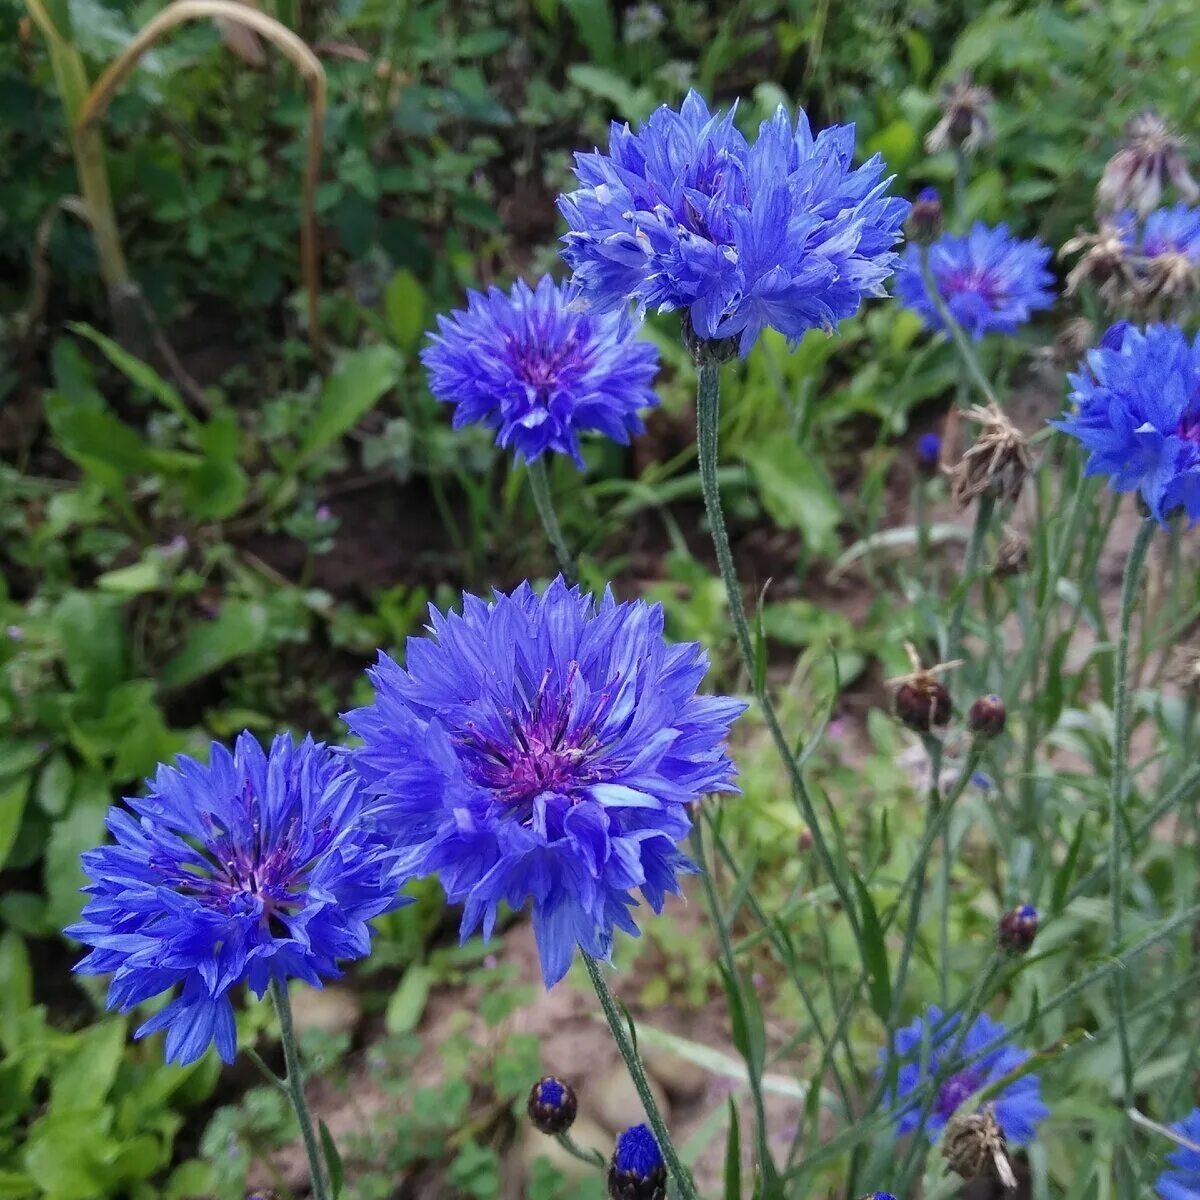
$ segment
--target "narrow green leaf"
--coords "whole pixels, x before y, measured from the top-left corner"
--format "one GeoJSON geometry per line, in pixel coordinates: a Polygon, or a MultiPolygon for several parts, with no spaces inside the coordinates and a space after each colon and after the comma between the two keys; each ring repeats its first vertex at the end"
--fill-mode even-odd
{"type": "Polygon", "coordinates": [[[638,1032],[636,1024],[632,1014],[624,1002],[620,999],[616,997],[616,1004],[620,1009],[624,1018],[629,1032],[632,1045],[635,1053],[638,1051],[638,1032]]]}
{"type": "Polygon", "coordinates": [[[415,346],[425,328],[426,300],[424,289],[414,274],[406,268],[401,268],[394,273],[387,287],[384,298],[385,313],[389,329],[398,346],[406,351],[415,346]]]}
{"type": "Polygon", "coordinates": [[[725,1200],[740,1200],[741,1192],[741,1154],[739,1121],[737,1109],[731,1096],[728,1100],[729,1118],[724,1170],[724,1188],[725,1200]]]}
{"type": "Polygon", "coordinates": [[[1051,912],[1057,914],[1063,909],[1078,860],[1088,823],[1085,815],[1079,822],[1065,859],[1056,873],[1052,891],[1051,904],[1051,912]]]}
{"type": "Polygon", "coordinates": [[[319,1123],[319,1129],[323,1153],[326,1161],[333,1200],[338,1200],[342,1190],[344,1179],[344,1166],[336,1144],[325,1122],[322,1119],[319,1123]]]}
{"type": "Polygon", "coordinates": [[[388,1032],[394,1035],[409,1033],[417,1027],[424,1012],[434,975],[428,966],[417,964],[409,967],[389,1000],[385,1017],[385,1025],[388,1032]]]}
{"type": "Polygon", "coordinates": [[[852,871],[851,875],[858,893],[861,922],[862,942],[860,948],[868,984],[868,993],[872,1009],[885,1025],[889,1018],[891,1007],[891,987],[889,965],[881,926],[876,908],[867,888],[857,873],[852,871]]]}

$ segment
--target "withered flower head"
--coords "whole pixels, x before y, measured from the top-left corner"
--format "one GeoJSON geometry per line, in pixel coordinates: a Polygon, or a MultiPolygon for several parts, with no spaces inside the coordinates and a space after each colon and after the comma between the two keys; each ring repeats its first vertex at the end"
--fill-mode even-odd
{"type": "Polygon", "coordinates": [[[988,1105],[977,1113],[953,1116],[947,1123],[943,1139],[942,1152],[952,1170],[964,1179],[969,1180],[985,1177],[997,1179],[1005,1189],[1016,1189],[1017,1181],[1007,1154],[1005,1138],[992,1107],[988,1105]]]}
{"type": "Polygon", "coordinates": [[[995,562],[993,566],[993,574],[1000,578],[1008,578],[1022,573],[1027,569],[1029,557],[1029,542],[1028,537],[1010,525],[1006,525],[997,549],[995,562]]]}
{"type": "Polygon", "coordinates": [[[932,726],[944,726],[948,723],[952,714],[951,698],[948,690],[937,676],[962,665],[962,660],[943,663],[927,668],[923,667],[914,645],[906,642],[905,649],[913,669],[911,673],[887,681],[887,685],[894,688],[893,701],[895,715],[907,727],[917,732],[928,733],[932,726]]]}
{"type": "Polygon", "coordinates": [[[1184,139],[1173,133],[1164,120],[1153,111],[1146,111],[1131,119],[1126,128],[1124,142],[1107,164],[1097,190],[1097,201],[1101,209],[1112,211],[1134,208],[1144,217],[1158,205],[1166,179],[1172,183],[1183,201],[1193,204],[1200,196],[1200,189],[1189,173],[1186,159],[1183,153],[1184,139]]]}
{"type": "Polygon", "coordinates": [[[993,134],[988,113],[993,97],[989,89],[975,85],[970,72],[964,72],[957,80],[943,87],[940,100],[942,116],[926,138],[926,149],[931,153],[938,153],[952,146],[957,146],[970,155],[992,140],[993,134]]]}
{"type": "Polygon", "coordinates": [[[1009,419],[993,400],[985,406],[974,406],[963,415],[981,425],[981,431],[975,442],[949,472],[951,497],[961,507],[965,508],[978,497],[987,495],[999,501],[1015,501],[1019,496],[1025,481],[1033,466],[1026,437],[1009,419]]]}
{"type": "Polygon", "coordinates": [[[1060,258],[1082,252],[1081,256],[1067,276],[1066,291],[1067,296],[1074,295],[1085,282],[1093,285],[1108,305],[1113,306],[1133,279],[1127,238],[1121,226],[1112,221],[1102,220],[1098,230],[1090,233],[1079,233],[1061,247],[1060,258]]]}
{"type": "Polygon", "coordinates": [[[1200,268],[1187,253],[1170,251],[1146,260],[1136,290],[1137,305],[1147,311],[1160,313],[1179,309],[1200,290],[1200,268]]]}

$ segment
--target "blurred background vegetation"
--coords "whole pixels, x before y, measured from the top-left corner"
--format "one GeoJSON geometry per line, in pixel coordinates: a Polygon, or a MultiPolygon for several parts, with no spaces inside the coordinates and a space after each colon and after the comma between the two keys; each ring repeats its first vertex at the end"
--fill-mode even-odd
{"type": "MultiPolygon", "coordinates": [[[[133,324],[117,322],[83,210],[64,106],[69,96],[33,7],[46,13],[88,80],[95,81],[161,4],[71,0],[0,4],[0,531],[0,1197],[243,1196],[250,1160],[288,1138],[281,1098],[211,1059],[181,1072],[147,1046],[126,1047],[127,1021],[101,1015],[102,993],[69,975],[74,952],[57,933],[80,909],[78,854],[102,838],[104,810],[163,759],[248,727],[264,735],[281,726],[341,737],[339,714],[364,696],[364,664],[420,627],[427,603],[553,571],[523,484],[481,430],[454,432],[425,387],[416,352],[436,313],[460,304],[464,290],[556,268],[556,194],[569,184],[572,152],[605,142],[610,119],[636,121],[695,86],[751,129],[779,103],[805,106],[814,125],[855,121],[862,153],[882,152],[905,194],[953,180],[954,160],[925,153],[941,85],[967,71],[994,93],[994,143],[976,165],[966,196],[970,213],[1058,246],[1091,220],[1094,186],[1127,118],[1150,106],[1186,132],[1200,107],[1200,12],[1193,1],[748,0],[727,4],[606,0],[264,0],[263,7],[312,46],[328,81],[317,213],[319,353],[302,288],[299,249],[309,93],[293,66],[261,38],[227,22],[188,23],[156,43],[119,90],[101,124],[117,227],[137,297],[133,324]]],[[[909,502],[911,440],[943,412],[957,375],[949,346],[921,337],[914,315],[884,304],[791,352],[769,335],[724,389],[722,451],[744,576],[773,584],[763,626],[795,672],[787,695],[797,720],[838,722],[811,767],[825,793],[852,799],[865,845],[900,837],[915,784],[879,702],[881,680],[906,668],[901,642],[926,620],[919,611],[897,620],[894,596],[826,571],[909,502]]],[[[706,558],[692,435],[690,362],[665,323],[650,326],[664,353],[663,407],[634,447],[590,446],[587,474],[554,464],[563,517],[593,585],[612,579],[665,603],[673,636],[705,641],[736,688],[720,584],[706,558]]],[[[362,1123],[353,1195],[498,1194],[521,1096],[538,1072],[538,1037],[508,1031],[484,1054],[453,1029],[440,1044],[444,1072],[409,1095],[405,1119],[362,1123]]],[[[350,1088],[348,1048],[366,1052],[383,1088],[402,1089],[431,987],[482,987],[488,1023],[499,1026],[529,995],[514,969],[485,967],[480,946],[457,949],[433,895],[382,922],[380,949],[353,981],[360,1015],[307,1032],[328,1088],[350,1088]]],[[[746,800],[727,809],[729,844],[748,848],[765,904],[786,905],[808,881],[794,812],[751,731],[742,761],[746,800]]],[[[696,929],[651,929],[640,1004],[700,1008],[720,988],[696,929]]],[[[1026,380],[1030,351],[1051,343],[1057,327],[1043,322],[992,365],[1026,380]]],[[[957,918],[964,936],[990,928],[997,904],[980,877],[957,918]]],[[[579,1195],[557,1166],[533,1167],[528,1196],[579,1195]]],[[[1052,703],[1069,706],[1086,684],[1083,670],[1052,703]]],[[[250,1032],[267,1022],[254,1006],[241,1017],[250,1032]]]]}

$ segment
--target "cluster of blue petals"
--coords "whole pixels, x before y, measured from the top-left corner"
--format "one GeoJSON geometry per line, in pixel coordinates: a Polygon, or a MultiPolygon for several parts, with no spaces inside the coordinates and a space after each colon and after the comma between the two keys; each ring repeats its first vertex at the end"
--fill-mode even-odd
{"type": "Polygon", "coordinates": [[[646,1124],[637,1124],[623,1131],[618,1138],[612,1162],[617,1171],[627,1173],[640,1179],[647,1179],[663,1168],[664,1162],[660,1147],[651,1129],[646,1124]]]}
{"type": "MultiPolygon", "coordinates": [[[[968,1029],[954,1062],[945,1061],[958,1038],[959,1016],[944,1017],[940,1008],[931,1004],[923,1017],[896,1032],[895,1047],[899,1064],[895,1092],[885,1100],[897,1115],[897,1132],[901,1134],[916,1130],[923,1101],[910,1095],[928,1081],[949,1068],[922,1128],[929,1140],[934,1142],[950,1118],[969,1097],[1013,1072],[1030,1058],[1027,1052],[1009,1044],[1006,1027],[982,1013],[968,1029]]],[[[988,1099],[1004,1134],[1010,1144],[1025,1145],[1035,1138],[1037,1124],[1049,1114],[1040,1094],[1040,1081],[1035,1074],[1025,1074],[988,1099]]],[[[887,1050],[880,1053],[886,1064],[887,1050]]]]}
{"type": "Polygon", "coordinates": [[[568,456],[582,469],[579,433],[596,432],[624,445],[645,429],[638,412],[659,403],[652,386],[658,370],[657,347],[638,336],[640,324],[628,311],[608,314],[583,312],[575,287],[558,284],[547,275],[532,289],[521,280],[507,294],[493,287],[485,293],[469,292],[467,308],[438,318],[439,329],[422,352],[432,392],[439,400],[455,405],[454,428],[478,422],[496,431],[497,445],[514,451],[518,460],[533,461],[548,451],[568,456]]]}
{"type": "Polygon", "coordinates": [[[266,752],[250,733],[241,734],[232,752],[214,743],[207,765],[182,756],[177,767],[160,766],[146,796],[110,810],[106,823],[116,842],[83,854],[90,900],[67,934],[94,948],[76,968],[84,974],[112,974],[107,1004],[124,1011],[167,991],[176,995],[137,1031],[136,1037],[166,1029],[166,1060],[187,1063],[199,1058],[212,1042],[225,1062],[233,1059],[237,1043],[230,992],[243,981],[260,997],[271,981],[297,978],[319,988],[323,979],[340,975],[339,961],[365,956],[370,951],[370,920],[402,902],[396,894],[403,881],[398,855],[367,809],[362,788],[343,755],[309,738],[298,744],[281,734],[266,752]]]}
{"type": "Polygon", "coordinates": [[[1170,515],[1182,509],[1190,520],[1200,519],[1200,337],[1191,340],[1176,326],[1153,325],[1143,331],[1124,323],[1106,335],[1099,348],[1089,352],[1079,370],[1069,377],[1076,411],[1065,415],[1054,426],[1077,438],[1090,452],[1085,472],[1111,476],[1110,487],[1119,492],[1138,491],[1155,518],[1165,525],[1170,515]]]}
{"type": "MultiPolygon", "coordinates": [[[[1160,1175],[1155,1183],[1155,1189],[1162,1200],[1200,1200],[1200,1150],[1181,1146],[1167,1155],[1167,1161],[1173,1169],[1160,1175]]],[[[1200,1108],[1195,1108],[1185,1119],[1171,1126],[1173,1131],[1194,1145],[1200,1147],[1200,1108]]]]}
{"type": "Polygon", "coordinates": [[[743,356],[768,326],[795,340],[812,327],[830,328],[857,311],[865,297],[882,295],[899,258],[893,250],[910,207],[905,200],[887,194],[891,181],[878,154],[854,169],[855,132],[852,126],[833,126],[814,136],[802,111],[794,125],[783,107],[765,122],[751,145],[735,126],[733,111],[712,113],[694,90],[677,111],[663,105],[636,134],[620,123],[612,126],[608,151],[577,154],[575,171],[581,186],[558,200],[569,229],[562,252],[586,298],[597,311],[622,311],[633,301],[640,309],[683,310],[696,337],[706,340],[737,338],[743,356]]]}
{"type": "MultiPolygon", "coordinates": [[[[977,340],[989,333],[1013,334],[1037,311],[1052,306],[1054,277],[1048,269],[1052,250],[1036,239],[1024,240],[1013,237],[1005,223],[992,228],[977,222],[966,236],[945,233],[928,248],[928,268],[939,295],[955,322],[977,340]]],[[[919,314],[929,329],[943,330],[945,324],[927,288],[921,267],[921,247],[908,245],[897,278],[896,292],[901,304],[919,314]]]]}
{"type": "Polygon", "coordinates": [[[1152,211],[1139,230],[1136,214],[1127,211],[1118,218],[1123,240],[1130,251],[1143,257],[1151,259],[1167,255],[1181,255],[1194,264],[1200,264],[1200,207],[1179,204],[1152,211]]]}
{"type": "Polygon", "coordinates": [[[409,639],[404,669],[383,653],[371,675],[377,693],[373,704],[346,714],[350,727],[365,743],[354,759],[367,787],[391,815],[394,834],[415,874],[438,873],[450,902],[463,903],[462,936],[481,926],[489,937],[502,902],[515,910],[530,902],[545,983],[550,987],[566,973],[577,945],[598,959],[610,957],[614,926],[636,935],[634,889],[658,912],[668,893],[678,893],[678,874],[693,869],[675,845],[691,828],[686,806],[710,792],[733,791],[734,768],[723,745],[731,723],[746,706],[733,700],[696,694],[708,667],[700,645],[666,643],[662,607],[641,602],[618,603],[608,590],[599,601],[558,579],[540,597],[527,585],[488,600],[465,594],[462,615],[430,611],[430,637],[409,639]]]}

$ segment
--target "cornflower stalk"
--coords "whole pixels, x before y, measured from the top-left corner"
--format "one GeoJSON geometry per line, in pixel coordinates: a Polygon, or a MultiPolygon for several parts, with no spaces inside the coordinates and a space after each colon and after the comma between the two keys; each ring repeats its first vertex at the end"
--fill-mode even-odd
{"type": "Polygon", "coordinates": [[[527,472],[534,501],[544,530],[554,552],[561,571],[568,584],[573,585],[578,582],[578,573],[574,558],[566,542],[553,502],[548,476],[543,458],[539,458],[527,463],[527,472]]]}

